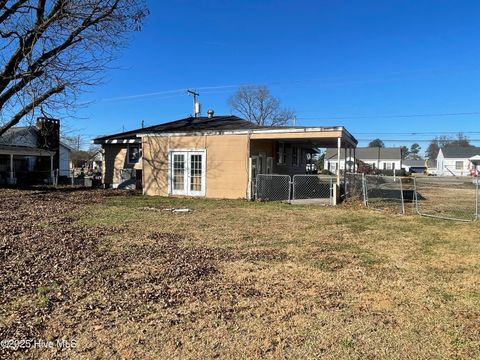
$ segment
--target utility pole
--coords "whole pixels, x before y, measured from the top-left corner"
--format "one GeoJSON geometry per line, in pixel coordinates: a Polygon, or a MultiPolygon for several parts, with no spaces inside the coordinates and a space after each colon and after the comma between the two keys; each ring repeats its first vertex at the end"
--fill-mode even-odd
{"type": "Polygon", "coordinates": [[[198,117],[196,116],[200,113],[200,109],[199,107],[197,104],[197,96],[200,96],[200,94],[191,90],[187,90],[188,95],[194,96],[193,97],[193,111],[194,117],[198,117]],[[197,107],[197,105],[198,106],[198,110],[197,107]]]}

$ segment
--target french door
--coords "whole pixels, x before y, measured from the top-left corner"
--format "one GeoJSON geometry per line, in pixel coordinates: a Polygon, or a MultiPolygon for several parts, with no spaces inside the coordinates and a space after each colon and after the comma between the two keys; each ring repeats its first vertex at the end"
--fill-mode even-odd
{"type": "Polygon", "coordinates": [[[170,193],[173,195],[205,196],[205,151],[170,151],[170,174],[169,181],[170,193]]]}

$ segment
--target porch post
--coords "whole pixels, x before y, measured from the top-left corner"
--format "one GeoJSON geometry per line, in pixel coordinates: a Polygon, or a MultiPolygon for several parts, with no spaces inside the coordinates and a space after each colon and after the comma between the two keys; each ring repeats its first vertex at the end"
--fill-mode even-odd
{"type": "Polygon", "coordinates": [[[14,165],[13,156],[15,155],[11,154],[10,155],[10,183],[13,184],[14,182],[14,165]]]}
{"type": "Polygon", "coordinates": [[[356,155],[356,147],[353,148],[354,165],[354,173],[357,173],[356,155]]]}
{"type": "Polygon", "coordinates": [[[337,180],[337,186],[340,187],[340,170],[341,152],[341,140],[340,136],[337,140],[337,180]]]}
{"type": "Polygon", "coordinates": [[[53,185],[54,181],[53,166],[53,155],[50,155],[50,172],[51,182],[53,185]]]}

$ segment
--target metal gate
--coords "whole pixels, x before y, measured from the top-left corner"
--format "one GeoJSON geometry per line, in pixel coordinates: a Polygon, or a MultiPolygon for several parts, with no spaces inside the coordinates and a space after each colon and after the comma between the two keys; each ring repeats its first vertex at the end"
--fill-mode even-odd
{"type": "Polygon", "coordinates": [[[289,201],[291,194],[291,179],[289,175],[260,174],[256,177],[256,186],[255,197],[257,200],[272,201],[289,201]]]}

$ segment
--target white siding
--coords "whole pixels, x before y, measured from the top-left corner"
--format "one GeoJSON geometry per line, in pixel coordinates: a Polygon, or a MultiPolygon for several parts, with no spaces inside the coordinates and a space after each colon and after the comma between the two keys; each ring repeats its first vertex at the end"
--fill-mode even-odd
{"type": "Polygon", "coordinates": [[[66,147],[62,144],[60,144],[59,153],[59,176],[70,176],[70,172],[71,164],[70,165],[71,160],[70,158],[71,150],[66,147]]]}
{"type": "MultiPolygon", "coordinates": [[[[402,160],[382,160],[378,161],[378,159],[363,159],[357,158],[360,160],[376,169],[383,170],[393,170],[393,166],[397,171],[402,169],[402,160]]],[[[324,164],[324,168],[331,171],[331,172],[336,174],[338,168],[337,164],[337,160],[332,159],[328,160],[326,159],[324,164]]],[[[345,167],[345,161],[342,159],[340,162],[340,168],[343,170],[345,167]]]]}

